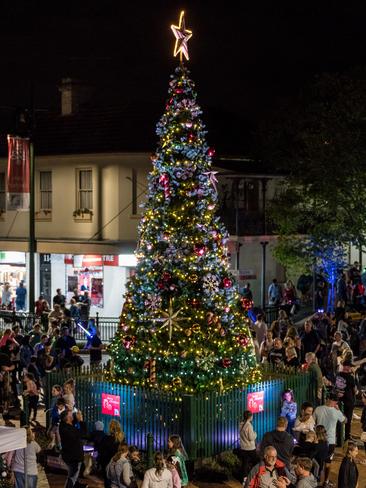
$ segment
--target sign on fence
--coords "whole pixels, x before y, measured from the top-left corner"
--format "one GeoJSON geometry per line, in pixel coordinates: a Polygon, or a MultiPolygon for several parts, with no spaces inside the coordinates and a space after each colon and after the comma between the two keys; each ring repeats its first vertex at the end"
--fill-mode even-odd
{"type": "Polygon", "coordinates": [[[264,391],[259,391],[261,392],[256,392],[248,393],[247,396],[247,408],[252,414],[257,413],[263,412],[264,410],[264,391]]]}
{"type": "Polygon", "coordinates": [[[102,414],[116,416],[120,416],[120,396],[103,393],[102,394],[102,414]]]}

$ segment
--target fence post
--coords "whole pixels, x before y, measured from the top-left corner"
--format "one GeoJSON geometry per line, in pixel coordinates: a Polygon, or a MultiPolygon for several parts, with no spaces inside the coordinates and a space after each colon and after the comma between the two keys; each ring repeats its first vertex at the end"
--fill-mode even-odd
{"type": "Polygon", "coordinates": [[[196,400],[199,399],[192,395],[183,395],[182,400],[182,411],[183,443],[186,450],[190,459],[193,460],[197,458],[196,430],[195,428],[196,412],[196,400]]]}
{"type": "Polygon", "coordinates": [[[147,466],[148,468],[152,468],[154,465],[154,456],[153,439],[153,435],[152,433],[148,433],[147,436],[147,443],[146,441],[147,449],[147,466]]]}

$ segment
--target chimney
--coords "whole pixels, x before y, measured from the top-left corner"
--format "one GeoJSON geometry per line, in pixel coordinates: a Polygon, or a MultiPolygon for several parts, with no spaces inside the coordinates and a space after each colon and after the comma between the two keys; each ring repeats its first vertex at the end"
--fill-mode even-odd
{"type": "Polygon", "coordinates": [[[80,106],[84,103],[90,98],[91,92],[91,87],[77,80],[70,78],[63,78],[59,87],[59,90],[61,94],[61,115],[64,116],[73,115],[79,112],[80,106]]]}

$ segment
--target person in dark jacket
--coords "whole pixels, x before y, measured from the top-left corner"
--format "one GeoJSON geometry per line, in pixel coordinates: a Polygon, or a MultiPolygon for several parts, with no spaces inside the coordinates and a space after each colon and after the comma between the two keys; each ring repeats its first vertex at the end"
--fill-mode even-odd
{"type": "Polygon", "coordinates": [[[82,464],[84,459],[83,446],[81,439],[80,431],[73,426],[73,415],[71,411],[65,410],[60,414],[61,422],[59,427],[59,431],[62,447],[61,456],[68,469],[68,474],[65,488],[72,488],[76,485],[82,464]]]}
{"type": "Polygon", "coordinates": [[[99,454],[100,450],[100,446],[102,442],[106,435],[104,431],[104,425],[102,421],[96,421],[94,425],[94,430],[90,432],[89,437],[88,437],[91,442],[93,442],[95,449],[99,454]]]}
{"type": "Polygon", "coordinates": [[[314,431],[310,431],[306,433],[305,441],[304,439],[300,439],[299,443],[295,446],[293,451],[293,455],[297,457],[304,457],[312,459],[316,457],[317,453],[316,435],[314,431]]]}
{"type": "Polygon", "coordinates": [[[355,460],[358,454],[358,449],[357,445],[353,442],[349,441],[346,452],[340,467],[338,477],[338,486],[341,487],[353,488],[357,488],[359,475],[357,466],[355,460]]]}
{"type": "Polygon", "coordinates": [[[263,457],[264,449],[268,446],[272,446],[276,449],[277,453],[278,459],[285,463],[286,466],[290,468],[291,464],[291,458],[294,446],[293,437],[286,431],[288,423],[287,418],[280,416],[277,421],[277,426],[274,431],[268,432],[264,435],[261,445],[261,452],[263,457]]]}
{"type": "Polygon", "coordinates": [[[125,441],[125,437],[124,432],[121,431],[120,423],[113,419],[110,423],[109,428],[109,433],[102,440],[100,444],[100,449],[98,452],[98,456],[97,461],[101,468],[105,488],[110,488],[111,484],[107,476],[106,472],[106,468],[112,458],[117,452],[120,444],[125,441]]]}

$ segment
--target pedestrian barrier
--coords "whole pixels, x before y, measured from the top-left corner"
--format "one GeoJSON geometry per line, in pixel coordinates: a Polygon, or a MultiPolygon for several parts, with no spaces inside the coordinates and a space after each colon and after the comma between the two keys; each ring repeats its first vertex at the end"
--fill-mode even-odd
{"type": "MultiPolygon", "coordinates": [[[[0,310],[0,332],[17,324],[27,332],[29,332],[32,328],[36,319],[35,315],[29,313],[4,310],[0,310]]],[[[95,317],[89,317],[93,319],[99,331],[101,341],[104,343],[109,343],[113,338],[117,330],[119,322],[119,317],[100,317],[98,312],[95,317]]],[[[87,338],[85,331],[75,325],[71,327],[74,337],[77,342],[84,342],[87,338]]],[[[44,330],[46,331],[48,326],[48,320],[47,315],[41,319],[40,319],[44,330]]]]}
{"type": "Polygon", "coordinates": [[[112,418],[118,419],[129,443],[135,444],[141,449],[146,449],[146,438],[148,433],[152,433],[155,450],[166,449],[169,435],[174,434],[181,435],[186,449],[191,459],[211,456],[239,446],[239,422],[244,411],[249,408],[256,412],[253,416],[253,426],[258,435],[258,442],[262,439],[264,433],[274,429],[281,409],[281,394],[286,389],[292,389],[299,407],[303,401],[311,401],[314,397],[315,386],[310,383],[310,376],[306,372],[284,369],[280,372],[267,367],[263,369],[264,381],[241,389],[232,390],[226,393],[210,392],[194,395],[184,395],[162,392],[158,390],[133,387],[104,381],[103,369],[94,370],[86,367],[67,373],[61,371],[47,375],[47,392],[49,396],[53,384],[61,384],[72,376],[76,382],[76,405],[82,412],[90,430],[96,420],[103,420],[106,430],[112,418]]]}

